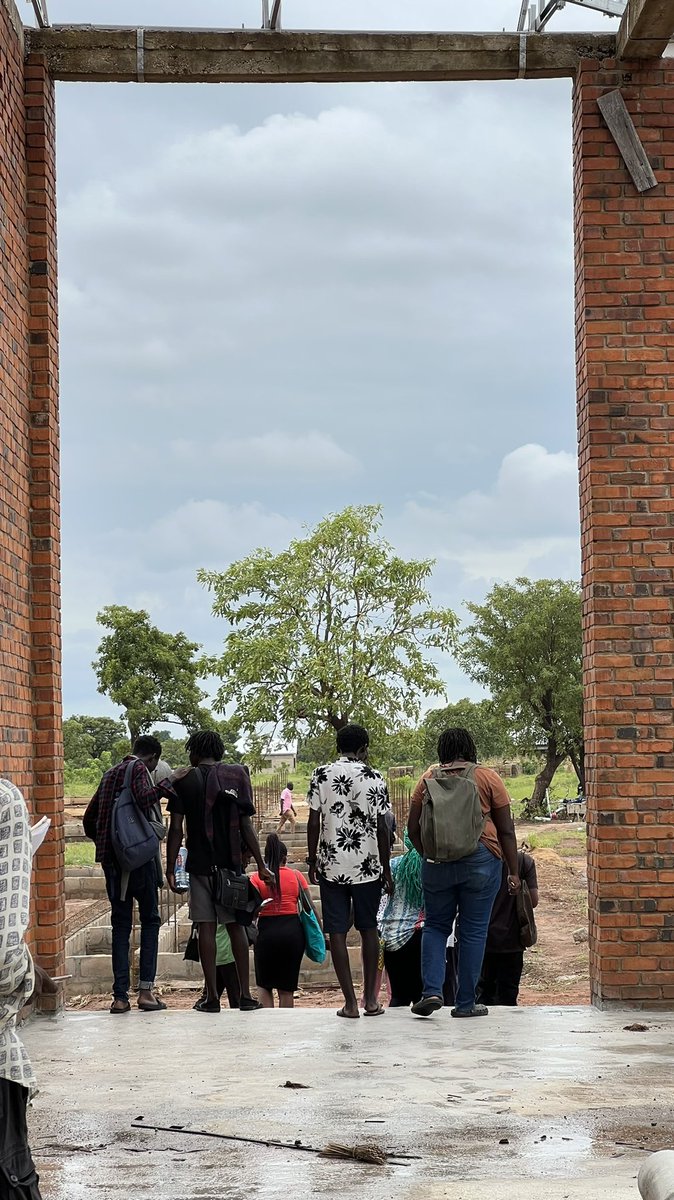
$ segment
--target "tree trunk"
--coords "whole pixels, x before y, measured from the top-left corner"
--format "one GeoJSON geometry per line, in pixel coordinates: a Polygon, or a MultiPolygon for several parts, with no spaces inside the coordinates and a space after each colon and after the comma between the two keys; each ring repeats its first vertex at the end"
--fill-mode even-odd
{"type": "Polygon", "coordinates": [[[584,748],[584,743],[582,742],[570,748],[569,755],[583,792],[585,794],[584,748]]]}
{"type": "Polygon", "coordinates": [[[129,730],[129,736],[132,748],[137,739],[141,734],[140,727],[135,724],[129,719],[127,717],[127,722],[129,730]]]}
{"type": "Polygon", "coordinates": [[[550,785],[557,769],[565,759],[566,754],[558,752],[555,738],[548,739],[544,766],[536,778],[531,800],[531,808],[543,812],[545,808],[545,792],[550,785]]]}

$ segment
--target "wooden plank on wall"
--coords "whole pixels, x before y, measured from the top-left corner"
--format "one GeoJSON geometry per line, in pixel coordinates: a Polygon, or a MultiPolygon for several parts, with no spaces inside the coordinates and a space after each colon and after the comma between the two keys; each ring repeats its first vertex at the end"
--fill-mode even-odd
{"type": "Polygon", "coordinates": [[[656,186],[657,180],[649,161],[647,154],[639,137],[620,90],[616,89],[599,97],[598,104],[603,117],[614,139],[637,190],[642,193],[656,186]]]}

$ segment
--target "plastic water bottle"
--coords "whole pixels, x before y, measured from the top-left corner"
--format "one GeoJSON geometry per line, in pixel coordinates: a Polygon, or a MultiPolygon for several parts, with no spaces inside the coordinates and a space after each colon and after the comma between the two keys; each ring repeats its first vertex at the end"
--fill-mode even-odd
{"type": "Polygon", "coordinates": [[[187,851],[184,846],[180,848],[175,865],[175,880],[177,891],[184,892],[189,890],[189,875],[186,869],[187,855],[187,851]]]}

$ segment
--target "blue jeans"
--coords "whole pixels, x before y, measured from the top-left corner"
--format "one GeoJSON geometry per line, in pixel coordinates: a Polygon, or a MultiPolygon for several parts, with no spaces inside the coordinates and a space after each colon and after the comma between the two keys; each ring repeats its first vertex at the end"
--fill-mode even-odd
{"type": "Polygon", "coordinates": [[[446,944],[458,912],[459,923],[458,980],[455,1003],[456,1009],[467,1010],[474,1006],[477,986],[481,970],[492,907],[502,879],[502,862],[481,843],[471,855],[451,863],[431,863],[424,860],[422,874],[425,903],[425,920],[422,943],[423,996],[442,996],[446,970],[446,944]]]}
{"type": "Polygon", "coordinates": [[[121,899],[121,874],[116,866],[104,865],[107,891],[111,906],[112,941],[113,993],[115,999],[127,1001],[130,981],[129,962],[129,950],[134,898],[137,903],[141,928],[140,951],[140,990],[150,990],[154,984],[157,966],[158,936],[161,923],[158,905],[158,872],[156,860],[152,861],[131,872],[125,900],[121,899]]]}

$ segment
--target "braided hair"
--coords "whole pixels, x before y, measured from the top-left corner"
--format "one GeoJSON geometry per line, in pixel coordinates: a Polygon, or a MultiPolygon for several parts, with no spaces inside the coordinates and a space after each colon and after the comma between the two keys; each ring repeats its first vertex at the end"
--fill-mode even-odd
{"type": "Polygon", "coordinates": [[[213,731],[206,730],[193,733],[188,739],[185,747],[188,754],[193,755],[200,760],[211,758],[218,762],[222,760],[224,752],[224,743],[219,734],[213,731]]]}
{"type": "Polygon", "coordinates": [[[267,838],[265,846],[264,858],[266,866],[274,874],[275,878],[274,892],[280,897],[281,892],[280,877],[280,869],[287,859],[288,852],[287,847],[281,840],[276,833],[270,833],[267,838]]]}
{"type": "Polygon", "coordinates": [[[477,749],[472,736],[466,729],[459,727],[451,727],[442,733],[438,741],[438,760],[440,764],[446,764],[458,761],[477,763],[477,749]]]}
{"type": "Polygon", "coordinates": [[[424,900],[422,882],[422,859],[409,838],[406,828],[403,839],[407,852],[397,861],[395,871],[395,882],[396,890],[402,893],[410,906],[420,911],[424,905],[424,900]]]}

